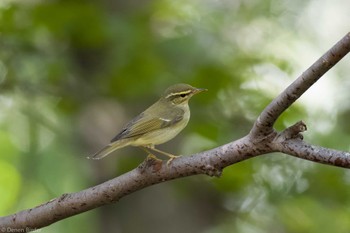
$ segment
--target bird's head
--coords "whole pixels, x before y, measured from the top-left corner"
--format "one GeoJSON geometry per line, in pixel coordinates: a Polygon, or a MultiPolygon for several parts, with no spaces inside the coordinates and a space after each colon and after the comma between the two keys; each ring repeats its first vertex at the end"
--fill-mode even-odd
{"type": "Polygon", "coordinates": [[[181,84],[177,84],[173,85],[166,89],[167,90],[163,93],[162,98],[164,101],[169,102],[176,105],[184,104],[188,103],[189,99],[194,95],[201,92],[206,91],[207,91],[207,89],[199,88],[192,87],[191,85],[180,83],[181,84]]]}

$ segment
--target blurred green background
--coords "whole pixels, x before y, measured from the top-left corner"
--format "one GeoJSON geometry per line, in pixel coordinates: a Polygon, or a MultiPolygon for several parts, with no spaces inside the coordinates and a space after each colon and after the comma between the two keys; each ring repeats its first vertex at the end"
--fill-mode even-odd
{"type": "MultiPolygon", "coordinates": [[[[0,216],[8,215],[23,209],[30,208],[65,193],[78,191],[115,177],[138,166],[146,156],[144,152],[136,148],[123,149],[100,161],[87,160],[86,156],[98,150],[110,140],[127,121],[153,103],[170,84],[183,82],[210,90],[191,99],[192,118],[187,128],[175,139],[159,147],[172,153],[186,155],[215,147],[246,135],[262,109],[304,70],[348,32],[350,19],[350,2],[345,0],[298,0],[294,1],[258,0],[196,0],[102,1],[40,0],[1,0],[0,8],[0,216]]],[[[275,153],[239,163],[225,169],[221,178],[201,176],[189,177],[153,186],[123,198],[120,202],[61,221],[46,228],[42,232],[111,232],[224,233],[228,232],[247,233],[284,232],[289,233],[350,232],[350,170],[322,165],[275,153]]],[[[349,151],[350,131],[350,92],[350,60],[348,55],[280,118],[276,125],[279,130],[302,119],[307,123],[309,131],[305,133],[305,139],[316,144],[349,151]]]]}

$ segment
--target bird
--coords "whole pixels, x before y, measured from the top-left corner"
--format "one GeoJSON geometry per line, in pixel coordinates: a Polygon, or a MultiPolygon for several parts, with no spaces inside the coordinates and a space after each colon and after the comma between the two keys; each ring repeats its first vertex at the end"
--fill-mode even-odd
{"type": "Polygon", "coordinates": [[[168,163],[179,156],[168,153],[155,148],[156,145],[162,144],[172,139],[184,129],[188,123],[190,118],[190,109],[188,103],[192,96],[207,90],[203,88],[197,88],[185,83],[180,83],[168,87],[161,96],[160,99],[144,111],[127,123],[122,129],[110,142],[110,143],[94,154],[88,157],[88,159],[98,160],[103,158],[115,151],[124,147],[129,146],[139,147],[146,151],[149,157],[157,159],[153,152],[156,152],[169,157],[168,163]]]}

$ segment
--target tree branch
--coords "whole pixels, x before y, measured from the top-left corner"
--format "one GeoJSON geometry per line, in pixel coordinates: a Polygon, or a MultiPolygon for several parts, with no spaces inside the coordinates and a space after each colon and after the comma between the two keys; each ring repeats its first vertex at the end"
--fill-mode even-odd
{"type": "Polygon", "coordinates": [[[254,137],[263,137],[269,134],[273,131],[273,126],[278,117],[288,108],[306,91],[319,79],[330,69],[337,63],[349,52],[350,48],[350,33],[348,33],[337,43],[328,51],[320,58],[314,63],[304,72],[285,90],[266,107],[260,115],[256,121],[251,131],[251,135],[254,137]]]}
{"type": "Polygon", "coordinates": [[[348,152],[340,151],[319,146],[312,145],[300,140],[295,139],[293,140],[289,140],[285,142],[278,144],[276,149],[281,152],[287,154],[307,160],[324,164],[347,168],[350,168],[350,153],[348,152]]]}
{"type": "Polygon", "coordinates": [[[135,169],[120,176],[96,186],[74,193],[66,194],[33,208],[0,218],[0,228],[9,232],[14,229],[21,232],[38,229],[74,215],[108,204],[116,202],[126,195],[155,184],[182,177],[200,174],[206,174],[212,176],[220,176],[223,168],[258,155],[274,152],[281,152],[312,161],[343,167],[350,168],[350,153],[311,145],[303,141],[301,133],[306,130],[306,125],[301,121],[279,133],[273,129],[274,123],[281,114],[326,72],[347,54],[350,50],[350,33],[349,33],[319,59],[295,81],[264,109],[258,118],[249,134],[243,138],[211,150],[173,160],[168,167],[164,161],[152,159],[147,159],[135,169]]]}
{"type": "Polygon", "coordinates": [[[146,160],[135,169],[115,178],[101,184],[76,193],[64,194],[59,197],[39,206],[19,212],[9,216],[0,218],[0,226],[11,229],[38,228],[46,226],[65,218],[93,209],[100,206],[116,202],[121,198],[131,193],[148,186],[177,178],[199,174],[205,174],[213,176],[220,176],[222,168],[249,158],[262,152],[251,148],[255,147],[250,143],[247,137],[235,141],[211,150],[173,160],[169,167],[161,160],[150,159],[146,160]]]}

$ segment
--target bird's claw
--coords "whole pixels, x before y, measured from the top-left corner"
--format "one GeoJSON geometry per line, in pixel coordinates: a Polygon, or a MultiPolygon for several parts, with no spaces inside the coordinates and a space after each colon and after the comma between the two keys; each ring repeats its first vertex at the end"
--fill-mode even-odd
{"type": "Polygon", "coordinates": [[[169,160],[168,160],[166,164],[167,164],[168,167],[172,162],[173,160],[181,156],[178,156],[172,155],[169,160]]]}

